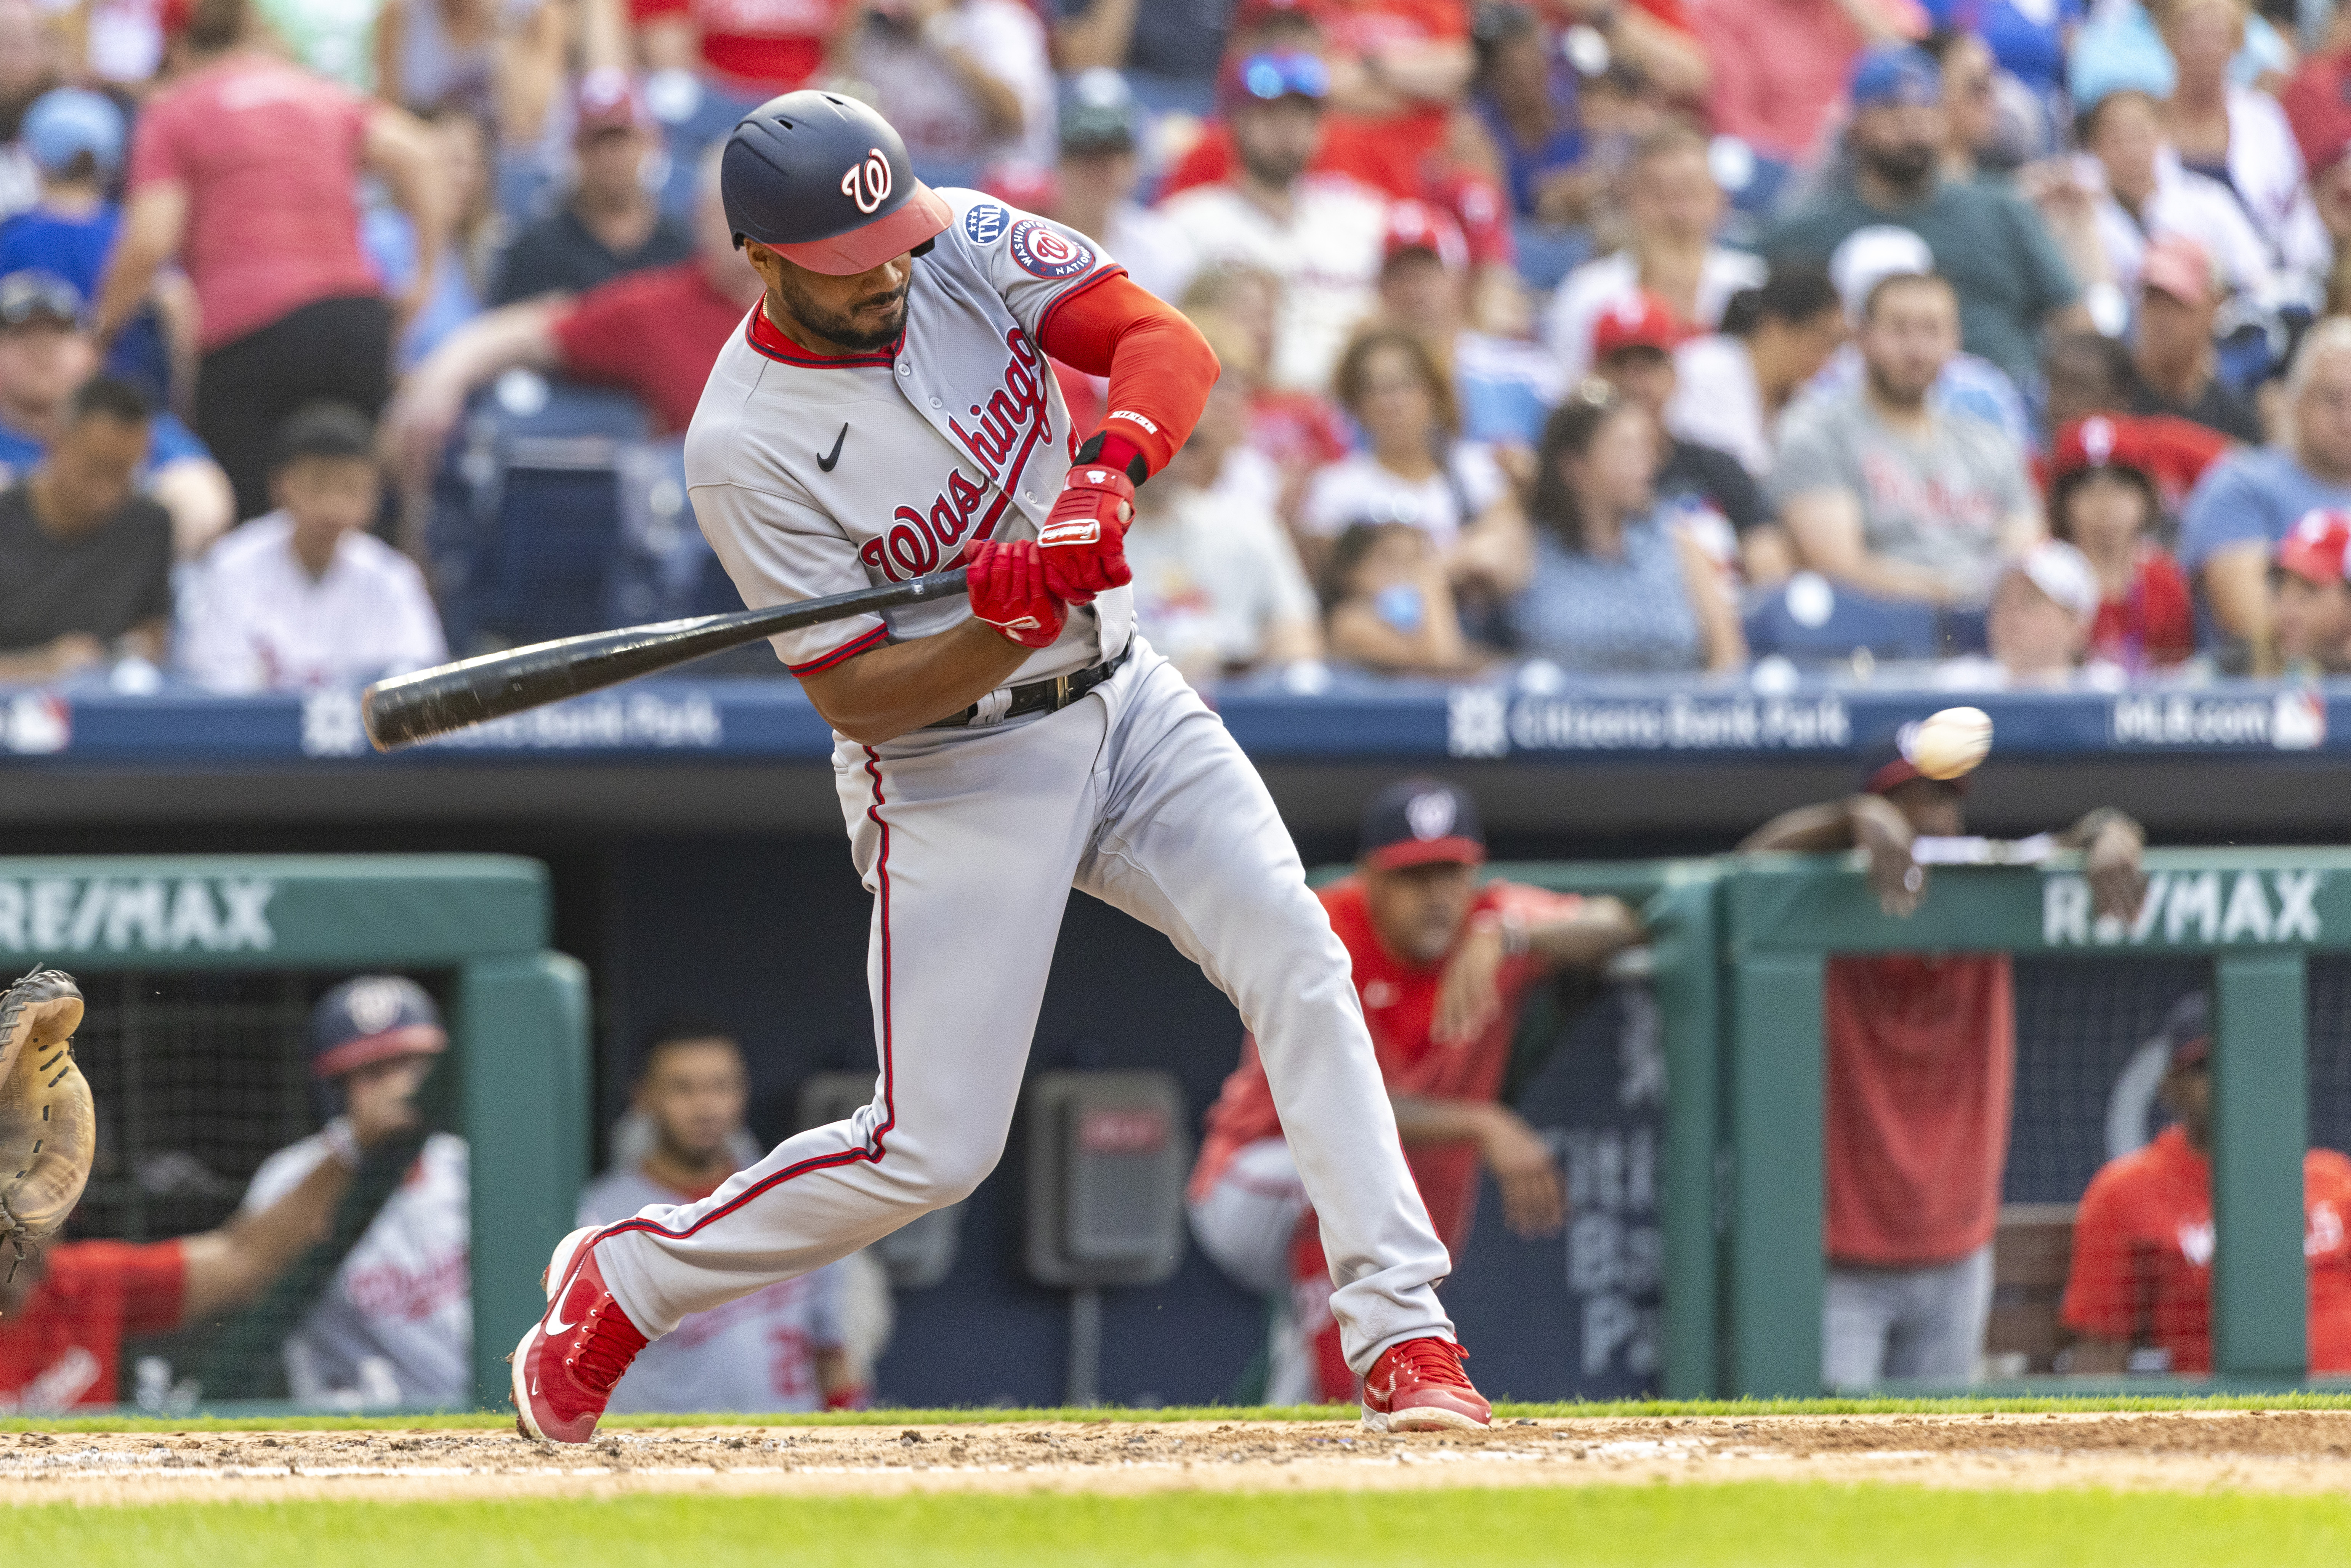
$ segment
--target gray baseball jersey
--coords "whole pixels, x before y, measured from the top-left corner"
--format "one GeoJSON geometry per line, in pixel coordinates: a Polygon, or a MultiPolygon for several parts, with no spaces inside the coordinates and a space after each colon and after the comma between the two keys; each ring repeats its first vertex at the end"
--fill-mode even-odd
{"type": "MultiPolygon", "coordinates": [[[[285,1356],[292,1395],[298,1402],[468,1406],[472,1404],[468,1152],[465,1140],[450,1134],[433,1134],[406,1180],[392,1195],[340,1265],[324,1294],[286,1341],[285,1356]]],[[[241,1206],[246,1213],[267,1207],[300,1183],[328,1153],[322,1135],[313,1134],[273,1155],[256,1173],[241,1206]]]]}
{"type": "MultiPolygon", "coordinates": [[[[1038,338],[1055,308],[1075,292],[1123,271],[1081,235],[968,190],[946,189],[956,220],[914,267],[904,340],[897,349],[833,360],[811,357],[750,316],[719,355],[687,435],[684,455],[693,508],[703,530],[751,608],[851,591],[951,568],[980,539],[1033,538],[1061,488],[1079,438],[1038,338]]],[[[895,612],[838,622],[774,638],[778,654],[795,674],[808,674],[883,643],[935,634],[968,617],[966,602],[955,598],[895,612]]],[[[1061,640],[1029,658],[1013,678],[1022,683],[1073,672],[1122,652],[1133,630],[1132,593],[1121,588],[1073,611],[1061,640]]]]}
{"type": "MultiPolygon", "coordinates": [[[[851,1118],[799,1134],[697,1203],[646,1208],[594,1240],[604,1280],[630,1320],[656,1337],[695,1313],[822,1266],[971,1191],[997,1165],[1011,1124],[1066,902],[1075,887],[1163,931],[1229,996],[1261,1047],[1275,1103],[1325,1239],[1346,1354],[1359,1372],[1398,1341],[1452,1333],[1434,1290],[1449,1267],[1406,1167],[1349,967],[1264,784],[1211,709],[1132,629],[1131,592],[1120,589],[1072,612],[1065,633],[1012,677],[1022,684],[1132,652],[1115,674],[1063,710],[1008,719],[1001,689],[967,727],[920,729],[872,747],[837,737],[833,766],[853,861],[875,901],[867,962],[880,1066],[874,1100],[851,1118]]],[[[699,521],[750,605],[799,601],[949,566],[977,538],[1030,538],[1064,481],[1075,433],[1040,348],[1060,303],[1115,270],[1085,239],[967,191],[945,191],[955,220],[914,267],[905,334],[887,351],[814,361],[756,314],[717,361],[686,440],[689,484],[699,521]]],[[[778,637],[778,653],[802,674],[961,622],[960,601],[778,637]]]]}

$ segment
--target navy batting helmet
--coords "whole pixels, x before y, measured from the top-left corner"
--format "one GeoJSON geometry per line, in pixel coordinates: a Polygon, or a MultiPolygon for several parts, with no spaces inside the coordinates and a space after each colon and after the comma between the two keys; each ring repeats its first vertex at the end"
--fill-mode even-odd
{"type": "Polygon", "coordinates": [[[901,136],[872,108],[852,99],[813,89],[776,97],[737,122],[721,156],[720,184],[724,208],[737,246],[747,240],[769,246],[801,267],[828,275],[851,276],[868,270],[935,238],[953,219],[947,204],[914,177],[901,136]]]}

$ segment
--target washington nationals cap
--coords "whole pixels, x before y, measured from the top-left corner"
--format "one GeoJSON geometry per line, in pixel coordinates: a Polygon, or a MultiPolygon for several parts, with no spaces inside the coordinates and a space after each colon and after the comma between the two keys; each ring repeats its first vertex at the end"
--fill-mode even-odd
{"type": "Polygon", "coordinates": [[[1358,858],[1360,863],[1383,871],[1436,862],[1479,864],[1487,856],[1476,800],[1466,791],[1445,781],[1419,776],[1391,784],[1377,793],[1366,807],[1362,822],[1358,858]]]}
{"type": "Polygon", "coordinates": [[[413,1054],[436,1054],[446,1051],[448,1041],[439,1011],[430,996],[414,981],[397,976],[363,976],[343,982],[328,992],[315,1007],[311,1020],[311,1071],[318,1079],[334,1079],[378,1061],[413,1054]]]}
{"type": "Polygon", "coordinates": [[[775,98],[743,118],[735,127],[721,155],[720,183],[723,205],[737,245],[750,241],[769,246],[800,267],[834,277],[860,274],[934,240],[953,220],[947,203],[915,178],[899,133],[870,106],[839,94],[805,89],[775,98]]]}

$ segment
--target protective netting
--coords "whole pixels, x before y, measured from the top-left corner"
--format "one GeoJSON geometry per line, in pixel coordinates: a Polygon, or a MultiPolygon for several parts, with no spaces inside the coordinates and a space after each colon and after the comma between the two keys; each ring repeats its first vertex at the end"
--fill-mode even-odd
{"type": "MultiPolygon", "coordinates": [[[[2210,1089],[2210,1064],[2164,1033],[2167,1019],[2183,997],[2211,993],[2212,964],[2201,958],[2070,958],[2013,961],[2015,1073],[1999,1222],[1989,1269],[1989,1312],[1975,1374],[1997,1378],[2055,1372],[2090,1375],[2195,1375],[2209,1369],[2213,1231],[2209,1167],[2181,1112],[2210,1089]]],[[[1875,1383],[1939,1375],[1900,1368],[1902,1322],[1910,1324],[1911,1349],[1969,1321],[1968,1297],[1987,1282],[1962,1270],[1889,1270],[1882,1275],[1833,1266],[1827,1336],[1856,1332],[1856,1302],[1895,1321],[1875,1383]]],[[[2351,1150],[2351,958],[2314,955],[2309,961],[2309,1125],[2275,1130],[2316,1150],[2351,1150]]],[[[2315,1176],[2306,1223],[2323,1242],[2330,1190],[2315,1176]]]]}
{"type": "MultiPolygon", "coordinates": [[[[54,1249],[110,1241],[146,1246],[231,1229],[255,1175],[271,1155],[312,1134],[339,1108],[334,1093],[310,1075],[308,1033],[313,1005],[341,976],[284,972],[180,973],[92,974],[79,979],[88,1005],[75,1051],[94,1095],[99,1128],[97,1158],[86,1195],[54,1249]]],[[[400,1169],[362,1168],[339,1210],[330,1234],[260,1287],[257,1297],[165,1331],[125,1339],[113,1396],[121,1403],[167,1410],[226,1399],[289,1397],[287,1341],[335,1286],[336,1274],[420,1150],[426,1130],[455,1127],[454,1068],[444,1058],[417,1098],[427,1125],[389,1155],[400,1169]]],[[[140,1271],[125,1315],[135,1327],[141,1318],[138,1297],[153,1291],[154,1274],[140,1271]]],[[[124,1254],[85,1253],[100,1272],[117,1268],[124,1254]]]]}

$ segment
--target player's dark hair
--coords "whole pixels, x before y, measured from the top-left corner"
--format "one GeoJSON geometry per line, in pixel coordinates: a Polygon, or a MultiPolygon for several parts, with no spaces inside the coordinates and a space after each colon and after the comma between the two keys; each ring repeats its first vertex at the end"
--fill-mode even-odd
{"type": "Polygon", "coordinates": [[[1816,319],[1821,313],[1841,311],[1841,302],[1828,270],[1815,263],[1790,258],[1772,259],[1765,283],[1739,290],[1727,302],[1719,328],[1721,334],[1743,339],[1750,337],[1762,321],[1769,319],[1792,327],[1816,319]]]}
{"type": "Polygon", "coordinates": [[[1376,327],[1361,333],[1347,346],[1333,377],[1333,391],[1343,407],[1359,420],[1372,356],[1388,349],[1403,353],[1430,397],[1437,427],[1447,435],[1458,435],[1460,426],[1458,408],[1448,376],[1426,341],[1414,333],[1400,328],[1376,327]]]}
{"type": "Polygon", "coordinates": [[[374,453],[374,430],[367,417],[347,403],[321,401],[303,405],[279,427],[274,447],[272,467],[274,473],[304,459],[372,459],[374,453]]]}
{"type": "Polygon", "coordinates": [[[1580,554],[1586,550],[1585,521],[1579,496],[1564,473],[1568,460],[1586,457],[1601,431],[1614,417],[1639,411],[1638,406],[1614,392],[1605,382],[1588,379],[1552,413],[1544,425],[1536,457],[1536,474],[1528,507],[1531,520],[1549,529],[1564,548],[1580,554]]]}
{"type": "Polygon", "coordinates": [[[663,1019],[644,1036],[637,1059],[633,1079],[640,1082],[650,1075],[662,1054],[674,1046],[716,1040],[728,1044],[741,1056],[743,1052],[737,1034],[730,1024],[710,1016],[680,1013],[663,1019]]]}
{"type": "Polygon", "coordinates": [[[68,404],[66,424],[70,427],[91,416],[101,416],[127,424],[144,423],[152,414],[149,401],[137,388],[119,379],[101,375],[89,380],[74,392],[68,404]]]}

